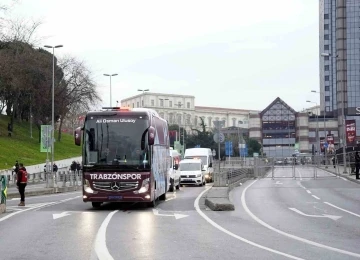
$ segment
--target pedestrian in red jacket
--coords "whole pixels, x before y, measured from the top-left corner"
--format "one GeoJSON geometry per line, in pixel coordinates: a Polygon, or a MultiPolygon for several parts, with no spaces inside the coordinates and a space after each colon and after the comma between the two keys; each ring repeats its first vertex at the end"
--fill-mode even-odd
{"type": "Polygon", "coordinates": [[[25,206],[25,188],[27,184],[28,174],[25,167],[24,167],[23,163],[19,163],[19,169],[17,175],[17,185],[20,195],[21,199],[19,204],[17,205],[20,206],[25,206]]]}

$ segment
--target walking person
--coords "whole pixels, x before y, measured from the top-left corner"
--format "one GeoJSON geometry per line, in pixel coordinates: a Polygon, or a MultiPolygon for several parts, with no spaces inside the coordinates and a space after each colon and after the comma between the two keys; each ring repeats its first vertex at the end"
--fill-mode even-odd
{"type": "Polygon", "coordinates": [[[356,175],[356,179],[360,179],[359,176],[360,161],[360,157],[358,153],[358,151],[356,151],[355,156],[355,161],[356,175]]]}
{"type": "Polygon", "coordinates": [[[17,186],[21,197],[20,204],[17,205],[19,206],[25,206],[25,188],[27,184],[28,175],[26,169],[22,163],[19,164],[19,169],[17,173],[17,186]]]}

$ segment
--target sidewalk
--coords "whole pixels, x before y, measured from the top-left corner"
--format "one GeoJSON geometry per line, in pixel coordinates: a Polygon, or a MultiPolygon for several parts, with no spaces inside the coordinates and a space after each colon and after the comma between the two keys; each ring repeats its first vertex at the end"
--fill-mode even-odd
{"type": "Polygon", "coordinates": [[[360,180],[358,179],[356,179],[356,177],[355,173],[351,173],[351,168],[349,167],[347,167],[347,174],[344,174],[344,166],[339,166],[337,165],[335,169],[333,166],[334,165],[328,165],[328,168],[325,168],[322,164],[320,168],[320,169],[336,174],[336,175],[339,174],[339,176],[347,179],[356,183],[359,183],[360,185],[360,180]]]}

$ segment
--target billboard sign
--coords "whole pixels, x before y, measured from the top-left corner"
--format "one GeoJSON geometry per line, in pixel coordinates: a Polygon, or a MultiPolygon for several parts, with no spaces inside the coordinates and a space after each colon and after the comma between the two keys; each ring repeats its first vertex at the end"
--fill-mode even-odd
{"type": "Polygon", "coordinates": [[[335,148],[334,143],[335,143],[334,136],[333,134],[328,134],[327,137],[327,141],[328,145],[327,150],[328,153],[333,153],[335,152],[335,148]]]}
{"type": "Polygon", "coordinates": [[[323,152],[324,152],[325,146],[325,138],[324,137],[320,137],[320,151],[323,152]]]}
{"type": "Polygon", "coordinates": [[[355,120],[346,120],[346,145],[349,146],[356,146],[356,125],[355,120]]]}
{"type": "Polygon", "coordinates": [[[51,128],[53,128],[49,125],[41,125],[41,137],[40,148],[40,152],[48,152],[48,148],[49,150],[51,147],[51,128]]]}

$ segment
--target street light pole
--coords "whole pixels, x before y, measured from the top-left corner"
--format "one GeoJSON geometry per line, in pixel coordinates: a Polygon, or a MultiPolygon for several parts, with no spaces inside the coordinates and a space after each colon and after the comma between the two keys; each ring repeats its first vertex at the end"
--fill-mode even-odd
{"type": "Polygon", "coordinates": [[[54,115],[54,91],[55,65],[55,57],[54,52],[55,48],[59,48],[63,47],[63,45],[49,46],[51,45],[46,45],[43,47],[47,48],[51,48],[53,52],[53,66],[52,85],[52,122],[51,141],[51,155],[52,153],[51,160],[51,172],[53,172],[54,154],[54,134],[55,130],[54,115]]]}
{"type": "Polygon", "coordinates": [[[113,76],[117,76],[119,74],[104,74],[102,75],[110,77],[110,107],[112,107],[112,84],[111,86],[112,82],[111,79],[113,76]]]}
{"type": "MultiPolygon", "coordinates": [[[[325,119],[326,113],[325,97],[325,90],[324,92],[318,92],[314,90],[311,90],[312,93],[316,93],[320,94],[321,97],[321,93],[323,93],[324,95],[324,109],[323,113],[324,129],[324,142],[328,143],[327,142],[327,136],[326,121],[326,117],[325,119]]],[[[324,147],[325,163],[325,168],[327,168],[327,151],[326,147],[324,147]]]]}
{"type": "Polygon", "coordinates": [[[145,105],[144,99],[145,93],[146,92],[150,90],[148,89],[139,89],[137,90],[143,93],[142,97],[143,95],[143,98],[141,106],[142,107],[146,106],[145,105]]]}
{"type": "MultiPolygon", "coordinates": [[[[316,133],[316,139],[318,150],[319,155],[320,153],[320,148],[319,133],[319,126],[318,113],[316,113],[317,128],[316,133]]],[[[313,102],[308,100],[305,102],[312,103],[316,104],[316,107],[319,105],[315,102],[313,102]]]]}
{"type": "MultiPolygon", "coordinates": [[[[345,149],[346,141],[346,127],[345,110],[344,112],[345,106],[345,86],[342,84],[345,84],[343,80],[342,82],[340,79],[340,81],[342,85],[341,91],[342,97],[341,96],[342,102],[341,110],[342,122],[343,126],[342,127],[343,129],[341,139],[342,139],[343,157],[344,169],[343,173],[346,174],[347,174],[347,170],[346,151],[346,147],[345,149]]],[[[321,53],[321,56],[325,57],[329,57],[332,56],[331,53],[321,53]]],[[[337,71],[338,71],[338,55],[336,55],[336,61],[335,59],[337,71]]],[[[337,84],[338,76],[335,83],[336,85],[336,91],[337,89],[337,84]]]]}
{"type": "MultiPolygon", "coordinates": [[[[180,122],[178,123],[179,129],[179,142],[181,140],[180,137],[181,139],[180,134],[180,122]]],[[[179,107],[179,110],[183,104],[179,103],[178,104],[174,104],[174,105],[179,107]]],[[[180,113],[180,115],[181,115],[181,114],[180,113]]]]}

